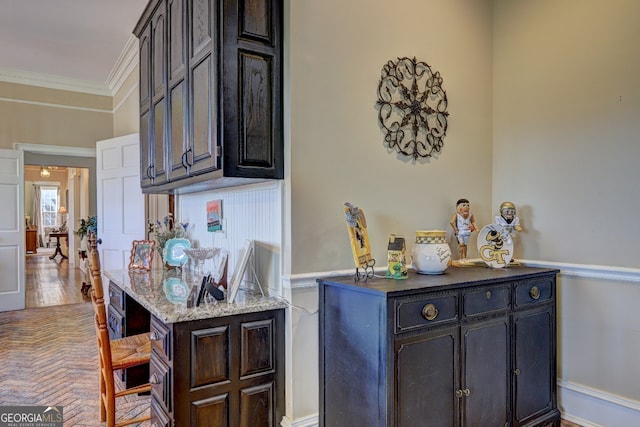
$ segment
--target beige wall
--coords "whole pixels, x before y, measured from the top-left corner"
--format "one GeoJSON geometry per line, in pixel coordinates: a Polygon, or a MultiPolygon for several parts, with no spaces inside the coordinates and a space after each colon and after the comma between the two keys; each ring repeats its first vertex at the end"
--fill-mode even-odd
{"type": "Polygon", "coordinates": [[[640,177],[637,166],[640,155],[640,87],[637,80],[640,73],[640,2],[620,0],[540,0],[524,2],[496,0],[494,4],[494,87],[492,208],[494,212],[503,200],[516,202],[525,230],[517,239],[516,256],[558,265],[562,270],[559,282],[559,352],[560,406],[564,416],[587,426],[597,425],[620,426],[640,425],[640,389],[636,386],[640,373],[640,320],[636,314],[640,293],[637,250],[640,228],[630,219],[640,207],[637,188],[640,177]]]}
{"type": "Polygon", "coordinates": [[[521,236],[522,257],[543,260],[631,267],[639,266],[635,249],[640,239],[640,228],[627,218],[640,209],[637,188],[639,177],[637,162],[640,157],[640,86],[637,79],[640,74],[640,2],[621,0],[602,1],[598,0],[540,0],[524,2],[495,1],[494,83],[493,209],[504,199],[511,199],[519,206],[527,232],[521,236]]]}
{"type": "Polygon", "coordinates": [[[88,148],[95,148],[95,141],[112,137],[113,128],[112,101],[111,97],[85,94],[77,92],[43,88],[0,81],[0,148],[12,148],[15,142],[79,147],[88,148]]]}
{"type": "Polygon", "coordinates": [[[134,70],[129,75],[113,97],[113,136],[117,137],[139,132],[139,74],[137,65],[134,70]]]}
{"type": "Polygon", "coordinates": [[[470,199],[479,225],[491,222],[492,64],[491,2],[462,0],[446,1],[404,0],[391,3],[381,0],[290,1],[289,69],[290,125],[290,196],[291,202],[290,259],[285,259],[285,271],[296,273],[329,271],[354,268],[342,206],[347,200],[365,211],[374,258],[379,266],[385,266],[389,233],[398,233],[413,243],[416,229],[450,229],[449,221],[459,197],[470,199]],[[442,151],[437,159],[416,162],[386,151],[375,107],[382,66],[400,56],[416,57],[441,73],[449,104],[449,126],[442,151]]]}

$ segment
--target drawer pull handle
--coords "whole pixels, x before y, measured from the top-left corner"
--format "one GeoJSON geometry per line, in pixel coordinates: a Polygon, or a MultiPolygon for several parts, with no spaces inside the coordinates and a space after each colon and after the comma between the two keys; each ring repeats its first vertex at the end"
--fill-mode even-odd
{"type": "Polygon", "coordinates": [[[458,398],[462,398],[463,396],[463,391],[461,390],[456,390],[456,397],[458,398]]]}
{"type": "Polygon", "coordinates": [[[158,378],[157,374],[153,373],[149,379],[149,383],[155,385],[160,384],[159,378],[158,378]]]}
{"type": "Polygon", "coordinates": [[[529,294],[532,299],[537,300],[539,299],[541,294],[539,289],[537,286],[533,286],[530,290],[529,294]]]}
{"type": "Polygon", "coordinates": [[[463,390],[462,391],[464,395],[465,396],[469,396],[470,394],[470,390],[467,388],[463,390]]]}
{"type": "Polygon", "coordinates": [[[155,341],[159,340],[159,338],[155,330],[150,332],[149,338],[151,341],[155,341]]]}
{"type": "Polygon", "coordinates": [[[514,371],[514,375],[517,376],[521,375],[520,374],[520,370],[516,368],[514,371]]]}
{"type": "Polygon", "coordinates": [[[425,305],[422,311],[422,315],[426,320],[431,321],[435,319],[438,315],[438,310],[435,305],[430,303],[430,304],[425,305]]]}

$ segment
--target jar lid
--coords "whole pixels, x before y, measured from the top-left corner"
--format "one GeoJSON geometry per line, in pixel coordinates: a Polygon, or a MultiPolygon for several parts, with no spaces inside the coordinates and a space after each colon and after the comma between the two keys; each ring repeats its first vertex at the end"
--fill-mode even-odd
{"type": "Polygon", "coordinates": [[[442,238],[446,237],[446,231],[442,230],[417,230],[416,233],[416,237],[425,238],[442,238]]]}

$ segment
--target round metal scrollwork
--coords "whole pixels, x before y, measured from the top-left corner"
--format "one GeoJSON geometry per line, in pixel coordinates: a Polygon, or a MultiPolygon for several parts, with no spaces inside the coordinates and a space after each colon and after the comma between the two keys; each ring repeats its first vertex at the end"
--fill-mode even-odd
{"type": "Polygon", "coordinates": [[[443,144],[443,139],[446,134],[448,113],[446,93],[442,87],[443,80],[439,72],[433,72],[428,64],[424,62],[417,62],[416,58],[403,57],[394,62],[390,60],[384,65],[378,88],[378,97],[377,106],[379,114],[379,123],[385,134],[384,140],[390,150],[396,150],[403,155],[410,156],[415,160],[419,157],[428,158],[441,151],[443,144]]]}

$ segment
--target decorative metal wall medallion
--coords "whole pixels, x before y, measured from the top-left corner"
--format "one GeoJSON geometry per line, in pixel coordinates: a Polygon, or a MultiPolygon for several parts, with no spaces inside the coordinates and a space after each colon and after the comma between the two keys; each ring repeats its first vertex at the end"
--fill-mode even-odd
{"type": "Polygon", "coordinates": [[[415,161],[418,157],[427,158],[441,151],[443,144],[443,139],[446,134],[448,117],[446,93],[442,87],[443,80],[439,72],[433,72],[428,64],[424,62],[417,62],[416,58],[403,57],[394,62],[390,60],[383,67],[378,88],[378,100],[376,104],[379,114],[379,123],[385,134],[384,140],[390,150],[395,150],[404,155],[411,156],[415,161]]]}

